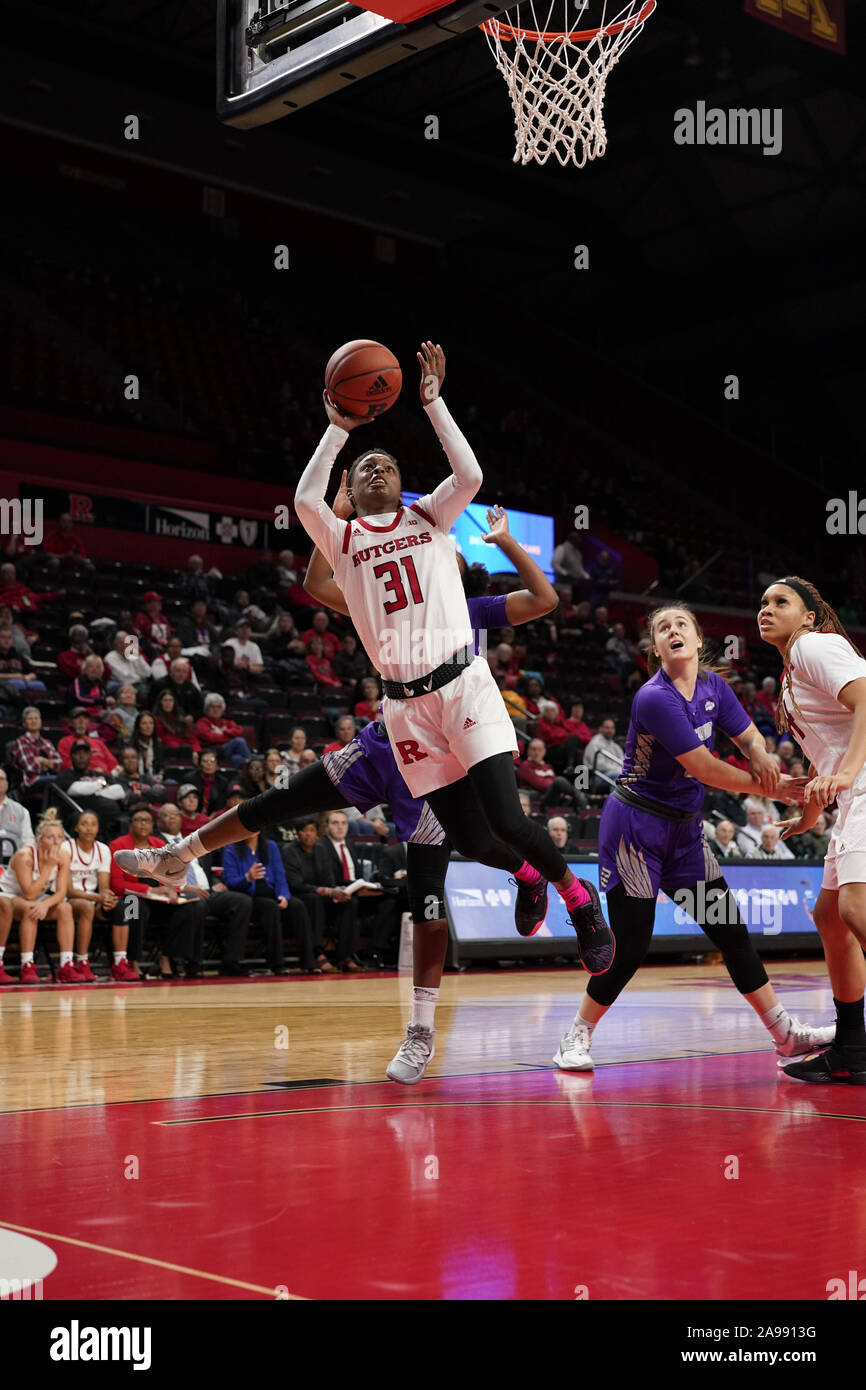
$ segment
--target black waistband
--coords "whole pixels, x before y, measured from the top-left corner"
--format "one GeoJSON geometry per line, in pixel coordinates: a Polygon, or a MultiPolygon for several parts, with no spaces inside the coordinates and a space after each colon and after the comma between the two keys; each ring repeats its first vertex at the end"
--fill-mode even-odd
{"type": "Polygon", "coordinates": [[[396,682],[383,679],[383,694],[393,699],[406,699],[415,698],[437,690],[454,680],[471,664],[475,657],[474,649],[468,645],[463,649],[455,653],[444,663],[428,674],[405,682],[396,682]]]}
{"type": "Polygon", "coordinates": [[[696,819],[700,813],[692,811],[687,812],[668,807],[644,797],[619,783],[613,787],[612,795],[628,806],[644,811],[666,821],[684,823],[696,819]]]}

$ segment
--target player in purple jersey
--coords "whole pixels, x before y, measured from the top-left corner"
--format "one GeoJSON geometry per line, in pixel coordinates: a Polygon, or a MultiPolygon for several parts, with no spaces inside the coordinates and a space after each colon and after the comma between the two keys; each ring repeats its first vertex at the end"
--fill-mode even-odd
{"type": "MultiPolygon", "coordinates": [[[[300,771],[286,787],[274,787],[214,819],[207,827],[167,850],[119,852],[128,871],[172,884],[185,880],[188,861],[246,837],[250,832],[293,820],[301,815],[354,807],[364,812],[383,802],[389,804],[399,840],[407,843],[407,887],[413,920],[414,992],[412,1016],[404,1042],[386,1071],[390,1078],[410,1084],[420,1080],[433,1056],[434,1017],[447,948],[444,887],[451,847],[427,800],[412,797],[397,765],[382,721],[367,724],[345,747],[324,755],[321,762],[300,771]]],[[[505,512],[498,508],[488,513],[489,539],[511,557],[527,588],[500,598],[479,597],[467,600],[477,646],[479,635],[488,625],[525,623],[552,611],[559,599],[537,565],[510,536],[505,512]]],[[[347,614],[344,597],[321,556],[314,549],[304,586],[323,605],[347,614]]],[[[335,512],[348,505],[337,496],[335,512]]]]}
{"type": "Polygon", "coordinates": [[[599,834],[599,876],[618,950],[608,973],[590,980],[571,1028],[563,1037],[554,1060],[562,1070],[593,1071],[590,1049],[593,1030],[645,959],[652,936],[657,893],[662,890],[690,913],[720,952],[736,988],[744,995],[771,1034],[780,1057],[789,1058],[831,1043],[834,1029],[810,1027],[789,1016],[777,998],[716,859],[704,839],[701,813],[706,785],[744,794],[759,788],[764,795],[795,804],[801,781],[779,773],[760,734],[724,679],[702,662],[703,638],[696,617],[686,605],[672,605],[654,610],[649,621],[652,677],[635,693],[622,772],[603,809],[599,834]],[[711,756],[715,727],[727,734],[750,762],[750,774],[711,756]]]}

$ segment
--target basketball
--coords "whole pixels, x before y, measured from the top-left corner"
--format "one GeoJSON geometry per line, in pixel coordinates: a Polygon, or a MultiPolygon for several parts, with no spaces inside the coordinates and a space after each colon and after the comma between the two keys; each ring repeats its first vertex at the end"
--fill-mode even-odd
{"type": "Polygon", "coordinates": [[[343,413],[360,418],[372,418],[388,410],[398,398],[402,384],[402,371],[396,358],[383,344],[370,340],[354,340],[343,345],[331,357],[325,370],[325,383],[329,396],[343,413]]]}

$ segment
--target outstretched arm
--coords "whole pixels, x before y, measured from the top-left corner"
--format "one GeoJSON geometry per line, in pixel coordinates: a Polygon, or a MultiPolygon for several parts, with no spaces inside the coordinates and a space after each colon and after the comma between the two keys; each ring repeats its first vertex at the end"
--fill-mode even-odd
{"type": "Polygon", "coordinates": [[[510,533],[507,516],[503,508],[497,505],[487,511],[487,523],[491,531],[484,538],[485,543],[497,545],[514,565],[518,575],[525,587],[507,595],[505,610],[509,623],[513,625],[530,622],[552,611],[559,601],[556,592],[536,563],[510,533]]]}
{"type": "Polygon", "coordinates": [[[367,421],[342,415],[332,403],[325,392],[323,396],[326,410],[330,423],[318,447],[299,480],[295,494],[295,507],[302,525],[315,544],[332,563],[342,539],[344,528],[325,501],[325,493],[333,465],[348,436],[348,431],[367,421]]]}
{"type": "Polygon", "coordinates": [[[440,394],[445,374],[445,356],[440,346],[428,341],[423,344],[417,355],[421,368],[421,400],[447,456],[452,469],[452,475],[439,484],[426,503],[434,520],[443,530],[448,531],[475,496],[482,482],[482,472],[472,449],[451,416],[440,394]]]}

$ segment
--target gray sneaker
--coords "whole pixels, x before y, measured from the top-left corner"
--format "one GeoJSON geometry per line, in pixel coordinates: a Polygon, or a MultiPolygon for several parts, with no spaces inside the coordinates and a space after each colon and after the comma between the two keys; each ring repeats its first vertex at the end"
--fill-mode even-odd
{"type": "Polygon", "coordinates": [[[435,1049],[433,1043],[435,1030],[409,1023],[406,1038],[395,1056],[386,1069],[386,1074],[390,1079],[406,1084],[414,1084],[422,1079],[429,1063],[435,1054],[435,1049]]]}
{"type": "Polygon", "coordinates": [[[115,851],[114,858],[119,867],[132,876],[152,878],[175,889],[181,888],[186,882],[190,865],[177,857],[171,847],[140,849],[115,851]]]}

